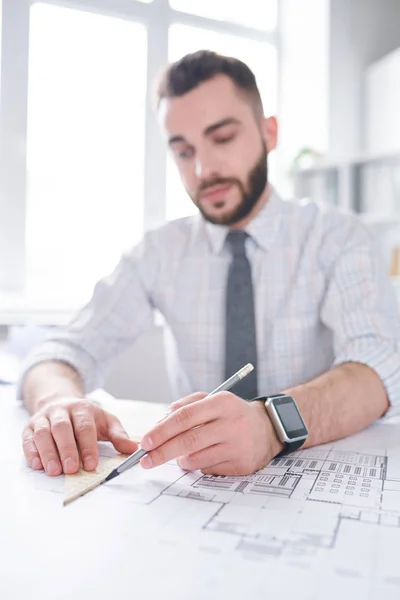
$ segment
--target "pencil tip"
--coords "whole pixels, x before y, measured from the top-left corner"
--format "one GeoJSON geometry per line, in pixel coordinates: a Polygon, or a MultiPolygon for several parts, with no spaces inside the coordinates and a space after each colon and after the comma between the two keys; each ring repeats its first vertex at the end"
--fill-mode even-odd
{"type": "Polygon", "coordinates": [[[117,470],[113,470],[103,481],[102,483],[103,483],[107,482],[111,480],[119,475],[119,472],[117,470]]]}

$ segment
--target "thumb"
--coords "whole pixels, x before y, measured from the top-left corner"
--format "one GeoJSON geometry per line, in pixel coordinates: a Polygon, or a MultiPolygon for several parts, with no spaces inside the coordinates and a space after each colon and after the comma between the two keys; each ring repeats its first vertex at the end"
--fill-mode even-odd
{"type": "Polygon", "coordinates": [[[111,417],[108,421],[108,438],[110,442],[114,445],[115,449],[124,454],[131,454],[138,449],[138,445],[134,440],[130,439],[128,434],[121,424],[117,418],[111,417]]]}

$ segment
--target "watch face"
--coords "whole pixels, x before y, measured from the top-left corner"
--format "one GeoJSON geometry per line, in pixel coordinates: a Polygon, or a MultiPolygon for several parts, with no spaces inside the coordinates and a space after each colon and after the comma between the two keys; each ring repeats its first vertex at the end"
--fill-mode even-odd
{"type": "Polygon", "coordinates": [[[273,400],[273,404],[281,422],[281,424],[288,438],[291,439],[307,436],[308,432],[306,427],[295,402],[293,398],[289,396],[284,396],[281,398],[276,398],[273,400]]]}

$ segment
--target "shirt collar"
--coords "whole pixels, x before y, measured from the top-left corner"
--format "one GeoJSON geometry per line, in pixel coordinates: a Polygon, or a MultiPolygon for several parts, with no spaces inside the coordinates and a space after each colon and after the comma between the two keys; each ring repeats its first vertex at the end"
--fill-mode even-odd
{"type": "MultiPolygon", "coordinates": [[[[271,187],[271,192],[268,200],[262,209],[248,224],[244,229],[258,246],[266,252],[271,247],[281,226],[283,207],[284,202],[271,187]]],[[[205,222],[205,227],[206,233],[211,249],[214,254],[218,254],[222,251],[229,228],[228,226],[223,226],[205,222]]]]}

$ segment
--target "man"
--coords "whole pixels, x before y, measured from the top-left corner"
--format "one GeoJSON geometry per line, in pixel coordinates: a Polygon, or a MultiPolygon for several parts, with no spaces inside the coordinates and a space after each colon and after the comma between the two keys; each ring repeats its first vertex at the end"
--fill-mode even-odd
{"type": "Polygon", "coordinates": [[[177,401],[173,405],[173,413],[145,435],[141,446],[149,453],[140,463],[147,469],[177,457],[181,468],[217,474],[247,474],[263,467],[285,447],[262,401],[246,402],[257,395],[283,392],[294,398],[309,432],[304,447],[326,442],[357,432],[386,413],[390,405],[400,401],[399,317],[395,298],[373,239],[355,217],[311,203],[283,202],[267,181],[267,155],[276,145],[278,127],[274,118],[265,118],[254,76],[244,63],[203,50],[168,66],[158,85],[157,115],[187,192],[201,214],[170,223],[146,234],[142,243],[123,258],[112,275],[97,284],[91,301],[65,330],[52,334],[30,358],[19,390],[32,416],[23,433],[24,452],[30,465],[51,475],[76,472],[81,456],[85,470],[94,470],[98,461],[97,440],[110,440],[120,452],[132,453],[136,448],[117,419],[85,399],[85,393],[99,385],[105,364],[151,325],[153,308],[160,310],[168,325],[169,346],[167,356],[177,401]],[[198,390],[210,391],[248,361],[257,369],[230,392],[222,392],[207,400],[198,390]]]}

